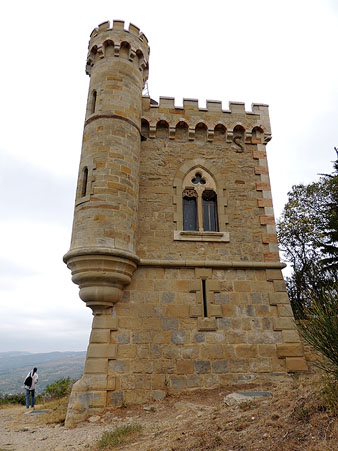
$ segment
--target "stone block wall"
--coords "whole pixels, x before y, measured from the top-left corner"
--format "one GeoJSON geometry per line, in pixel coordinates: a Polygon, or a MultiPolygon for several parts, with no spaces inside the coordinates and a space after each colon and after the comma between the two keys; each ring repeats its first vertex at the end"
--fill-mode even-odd
{"type": "Polygon", "coordinates": [[[115,312],[118,329],[111,331],[110,341],[115,353],[108,361],[108,376],[114,379],[114,389],[109,396],[108,404],[114,406],[124,401],[128,403],[141,402],[147,399],[161,399],[169,392],[220,387],[232,384],[265,379],[290,371],[306,370],[303,352],[290,310],[285,308],[286,293],[274,277],[281,277],[280,271],[259,269],[161,268],[140,267],[136,272],[121,301],[116,305],[115,312]],[[204,318],[200,293],[201,277],[207,277],[207,296],[208,316],[204,318]]]}
{"type": "Polygon", "coordinates": [[[208,109],[199,109],[197,101],[185,100],[183,108],[174,107],[174,99],[160,98],[160,105],[150,105],[149,98],[143,98],[143,133],[147,139],[142,142],[140,173],[139,225],[137,232],[137,255],[142,258],[176,259],[182,255],[186,258],[246,261],[279,261],[276,232],[274,220],[266,154],[266,143],[270,138],[270,126],[267,105],[253,105],[253,111],[246,112],[243,104],[231,103],[228,111],[221,109],[221,102],[207,102],[208,109]],[[182,231],[182,183],[187,173],[193,168],[206,170],[214,180],[217,193],[219,229],[224,234],[224,238],[202,236],[196,237],[178,236],[182,231]],[[208,242],[208,246],[202,246],[200,241],[208,242]],[[186,133],[180,133],[185,123],[186,133]]]}

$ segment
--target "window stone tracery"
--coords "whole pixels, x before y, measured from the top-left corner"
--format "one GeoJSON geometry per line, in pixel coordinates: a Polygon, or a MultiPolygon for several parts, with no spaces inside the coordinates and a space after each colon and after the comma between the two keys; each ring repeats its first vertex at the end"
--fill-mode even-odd
{"type": "Polygon", "coordinates": [[[217,189],[216,183],[211,173],[200,165],[194,165],[176,185],[176,218],[177,229],[174,233],[174,240],[195,241],[229,241],[229,234],[225,229],[225,221],[224,209],[226,205],[226,199],[224,195],[225,189],[217,189]]]}

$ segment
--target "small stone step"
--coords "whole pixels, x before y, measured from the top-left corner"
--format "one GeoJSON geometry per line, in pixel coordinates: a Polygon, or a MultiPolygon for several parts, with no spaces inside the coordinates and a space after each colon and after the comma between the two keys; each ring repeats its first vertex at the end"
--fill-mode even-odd
{"type": "Polygon", "coordinates": [[[266,398],[272,396],[272,393],[268,392],[235,392],[228,395],[224,398],[224,402],[228,405],[232,405],[237,404],[244,402],[250,402],[254,400],[257,400],[266,398]]]}

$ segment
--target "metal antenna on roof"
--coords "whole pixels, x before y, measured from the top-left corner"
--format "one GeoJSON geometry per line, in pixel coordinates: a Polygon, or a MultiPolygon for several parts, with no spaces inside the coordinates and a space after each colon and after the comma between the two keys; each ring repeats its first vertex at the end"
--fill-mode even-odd
{"type": "Polygon", "coordinates": [[[143,89],[142,95],[144,96],[148,96],[150,97],[148,84],[148,80],[147,82],[146,80],[145,85],[143,89]]]}

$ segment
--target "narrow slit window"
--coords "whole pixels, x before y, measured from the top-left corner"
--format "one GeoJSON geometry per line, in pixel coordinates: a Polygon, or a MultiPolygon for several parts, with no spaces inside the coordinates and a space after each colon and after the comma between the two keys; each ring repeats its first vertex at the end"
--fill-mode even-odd
{"type": "Polygon", "coordinates": [[[207,305],[206,288],[206,280],[202,279],[202,287],[203,305],[203,314],[205,318],[208,317],[207,305]]]}
{"type": "Polygon", "coordinates": [[[88,174],[88,169],[86,166],[83,170],[82,188],[81,193],[81,197],[82,197],[86,196],[87,192],[88,174]]]}
{"type": "Polygon", "coordinates": [[[97,93],[95,89],[92,94],[92,101],[91,110],[91,114],[95,113],[96,106],[97,94],[97,93]]]}

